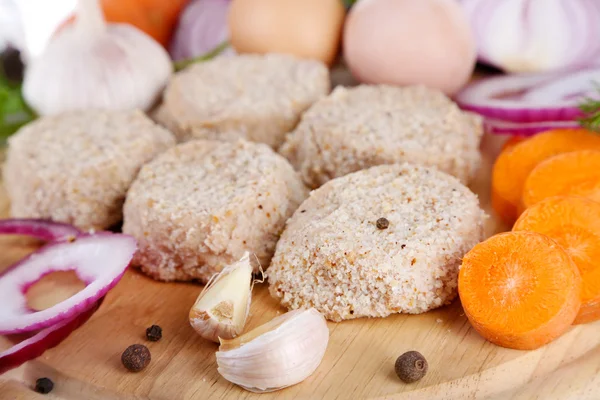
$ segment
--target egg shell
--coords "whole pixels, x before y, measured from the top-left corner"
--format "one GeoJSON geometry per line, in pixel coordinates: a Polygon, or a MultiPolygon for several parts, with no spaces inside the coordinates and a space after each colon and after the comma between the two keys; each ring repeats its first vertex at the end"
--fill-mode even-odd
{"type": "Polygon", "coordinates": [[[454,0],[360,0],[351,10],[346,21],[343,40],[344,56],[353,75],[359,80],[365,83],[382,83],[400,85],[422,84],[440,90],[449,95],[454,94],[466,84],[472,74],[476,60],[476,43],[467,19],[460,5],[454,0]]]}
{"type": "Polygon", "coordinates": [[[290,54],[303,58],[317,59],[327,64],[331,65],[337,56],[346,12],[342,0],[233,0],[230,7],[228,19],[230,42],[235,50],[240,53],[281,53],[290,54]]]}

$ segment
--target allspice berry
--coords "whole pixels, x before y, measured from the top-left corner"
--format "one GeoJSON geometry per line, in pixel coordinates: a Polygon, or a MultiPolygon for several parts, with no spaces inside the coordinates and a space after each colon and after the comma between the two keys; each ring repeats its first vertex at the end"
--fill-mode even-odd
{"type": "Polygon", "coordinates": [[[36,380],[36,384],[34,390],[38,393],[45,394],[49,393],[53,390],[54,384],[52,380],[48,378],[44,377],[45,378],[40,378],[36,380]]]}
{"type": "Polygon", "coordinates": [[[149,350],[146,346],[139,344],[135,344],[128,347],[123,353],[121,357],[121,360],[124,366],[130,371],[134,372],[138,372],[144,369],[148,365],[151,360],[151,355],[149,350]]]}
{"type": "Polygon", "coordinates": [[[428,364],[424,356],[416,351],[410,351],[403,354],[396,360],[395,367],[395,372],[400,379],[406,383],[416,382],[425,376],[428,370],[428,364]]]}

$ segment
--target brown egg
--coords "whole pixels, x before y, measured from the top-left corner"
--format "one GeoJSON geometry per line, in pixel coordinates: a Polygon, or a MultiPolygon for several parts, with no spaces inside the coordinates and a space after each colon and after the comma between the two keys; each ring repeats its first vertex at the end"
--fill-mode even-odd
{"type": "Polygon", "coordinates": [[[267,53],[271,52],[292,54],[299,57],[317,59],[331,65],[337,55],[345,14],[345,10],[341,0],[232,0],[230,7],[228,22],[229,26],[230,42],[237,52],[244,53],[267,53]]]}
{"type": "Polygon", "coordinates": [[[441,90],[447,94],[452,95],[465,85],[472,73],[476,62],[476,44],[467,19],[457,0],[359,0],[348,16],[344,30],[344,56],[354,76],[359,80],[366,83],[383,83],[399,85],[421,84],[441,90]]]}

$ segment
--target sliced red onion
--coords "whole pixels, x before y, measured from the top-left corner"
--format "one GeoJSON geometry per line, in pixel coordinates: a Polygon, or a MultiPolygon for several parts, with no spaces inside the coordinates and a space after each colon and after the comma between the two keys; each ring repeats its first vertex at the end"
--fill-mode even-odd
{"type": "Polygon", "coordinates": [[[548,121],[572,121],[584,115],[578,107],[585,98],[594,98],[599,96],[594,83],[600,83],[600,67],[583,69],[567,73],[503,75],[480,80],[468,86],[456,96],[456,101],[463,109],[476,112],[486,117],[499,120],[522,123],[548,121]]]}
{"type": "Polygon", "coordinates": [[[54,222],[46,220],[36,219],[2,219],[0,222],[0,234],[12,234],[29,236],[46,241],[55,241],[75,237],[81,234],[81,231],[72,225],[54,222]]]}
{"type": "Polygon", "coordinates": [[[100,299],[94,306],[82,313],[47,328],[41,330],[34,335],[24,340],[7,350],[0,353],[0,374],[17,367],[26,362],[42,355],[45,351],[58,345],[70,335],[75,330],[85,323],[94,313],[100,305],[103,299],[100,299]]]}
{"type": "Polygon", "coordinates": [[[580,125],[575,121],[556,121],[544,122],[522,123],[517,123],[490,119],[486,119],[484,124],[486,132],[496,134],[509,134],[519,136],[531,136],[537,133],[554,129],[561,129],[576,128],[580,125]]]}
{"type": "Polygon", "coordinates": [[[569,70],[583,66],[595,65],[600,62],[600,25],[598,21],[600,14],[600,1],[592,0],[461,0],[464,9],[477,39],[478,54],[480,61],[494,66],[511,73],[569,70]]]}
{"type": "Polygon", "coordinates": [[[102,297],[119,281],[129,264],[137,248],[135,239],[127,235],[104,232],[96,234],[84,234],[73,240],[52,242],[19,262],[0,275],[0,334],[13,334],[42,329],[66,320],[90,308],[98,299],[102,297]],[[27,306],[25,289],[47,274],[55,271],[73,271],[87,286],[71,297],[53,306],[41,311],[31,311],[27,306]]]}
{"type": "MultiPolygon", "coordinates": [[[[197,57],[210,52],[226,41],[228,40],[227,14],[231,0],[194,0],[187,5],[181,15],[170,48],[171,57],[176,61],[197,57]]],[[[233,49],[229,48],[220,54],[232,53],[233,49]]]]}

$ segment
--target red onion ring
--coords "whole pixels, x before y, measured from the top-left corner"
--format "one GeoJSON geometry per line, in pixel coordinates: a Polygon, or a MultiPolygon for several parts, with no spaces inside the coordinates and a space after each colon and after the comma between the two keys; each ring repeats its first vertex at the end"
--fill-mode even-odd
{"type": "Polygon", "coordinates": [[[74,240],[55,241],[38,250],[11,267],[0,276],[0,334],[13,334],[42,329],[65,321],[89,309],[119,281],[129,264],[137,248],[135,239],[127,235],[104,232],[96,234],[82,234],[74,240]],[[24,289],[48,273],[55,271],[74,271],[80,279],[88,284],[85,288],[69,298],[41,311],[32,312],[28,309],[24,289]]]}
{"type": "Polygon", "coordinates": [[[456,100],[461,108],[478,113],[488,118],[511,122],[524,123],[550,121],[573,121],[583,116],[578,107],[581,101],[587,98],[599,97],[593,82],[600,83],[600,67],[582,69],[568,73],[530,74],[507,75],[483,79],[468,86],[456,96],[456,100]]]}
{"type": "Polygon", "coordinates": [[[71,225],[46,220],[36,219],[2,219],[0,222],[0,234],[10,234],[30,236],[39,239],[47,241],[52,241],[61,240],[78,236],[83,232],[71,225]]]}
{"type": "Polygon", "coordinates": [[[103,301],[103,297],[88,310],[71,318],[49,327],[41,330],[34,335],[16,344],[7,350],[0,353],[0,374],[17,367],[28,361],[40,356],[47,350],[58,345],[70,335],[75,330],[85,323],[95,312],[103,301]]]}

